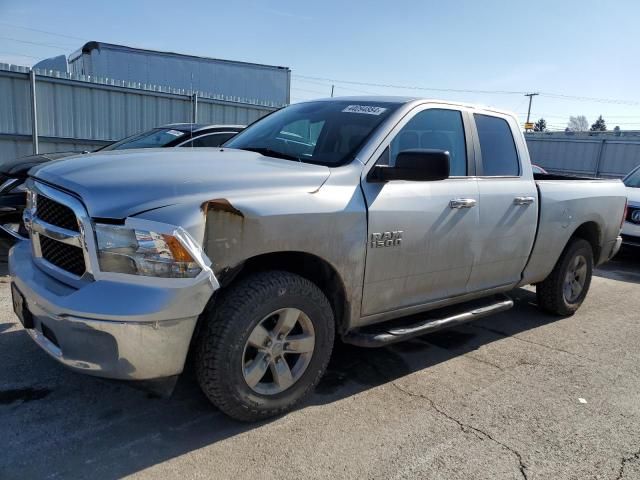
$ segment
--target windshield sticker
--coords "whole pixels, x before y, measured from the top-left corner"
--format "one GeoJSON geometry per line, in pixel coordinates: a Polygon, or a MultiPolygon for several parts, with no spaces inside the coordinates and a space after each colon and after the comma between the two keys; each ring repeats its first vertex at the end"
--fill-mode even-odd
{"type": "Polygon", "coordinates": [[[179,137],[185,134],[184,133],[176,130],[170,130],[166,131],[167,134],[172,135],[178,137],[179,137]]]}
{"type": "Polygon", "coordinates": [[[345,108],[342,112],[353,113],[357,113],[373,115],[379,115],[383,113],[388,109],[376,106],[360,105],[350,105],[345,108]]]}

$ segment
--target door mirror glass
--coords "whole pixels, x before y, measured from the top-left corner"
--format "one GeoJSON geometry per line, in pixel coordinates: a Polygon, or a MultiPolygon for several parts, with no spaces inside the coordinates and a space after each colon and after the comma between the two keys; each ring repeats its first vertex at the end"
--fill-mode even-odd
{"type": "Polygon", "coordinates": [[[370,177],[371,181],[386,181],[397,180],[420,181],[432,181],[443,180],[449,177],[450,173],[450,155],[448,151],[431,149],[410,149],[399,152],[396,157],[395,166],[381,165],[377,165],[372,169],[370,177]]]}

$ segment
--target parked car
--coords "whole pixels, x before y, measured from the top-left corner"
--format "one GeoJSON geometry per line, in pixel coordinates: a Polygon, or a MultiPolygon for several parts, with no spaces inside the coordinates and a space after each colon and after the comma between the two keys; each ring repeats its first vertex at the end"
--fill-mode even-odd
{"type": "Polygon", "coordinates": [[[628,202],[628,207],[624,225],[622,231],[623,244],[633,246],[640,247],[640,165],[625,177],[623,181],[626,187],[628,202]]]}
{"type": "Polygon", "coordinates": [[[532,165],[532,170],[534,174],[548,174],[548,172],[543,168],[537,165],[533,164],[532,165]]]}
{"type": "MultiPolygon", "coordinates": [[[[105,151],[145,148],[174,147],[218,147],[242,130],[245,126],[233,125],[226,126],[184,123],[175,123],[156,128],[134,135],[100,148],[95,151],[105,151]]],[[[13,237],[20,237],[24,238],[27,234],[21,221],[22,215],[26,200],[24,183],[27,177],[27,172],[34,166],[51,161],[75,155],[85,154],[90,152],[66,151],[68,152],[47,153],[23,157],[11,161],[0,163],[0,229],[13,237]]]]}
{"type": "Polygon", "coordinates": [[[14,309],[32,339],[56,360],[77,371],[115,379],[153,382],[170,390],[191,349],[201,390],[225,413],[240,420],[258,420],[288,411],[311,392],[325,371],[336,336],[348,343],[366,347],[386,345],[505,310],[514,304],[505,293],[522,285],[536,284],[539,308],[556,315],[571,315],[580,307],[589,289],[593,268],[611,258],[618,250],[626,200],[625,189],[620,180],[534,179],[526,145],[515,115],[456,103],[392,97],[354,97],[297,103],[264,117],[213,153],[200,150],[102,152],[63,160],[31,170],[25,216],[31,240],[16,243],[9,256],[14,309]]]}

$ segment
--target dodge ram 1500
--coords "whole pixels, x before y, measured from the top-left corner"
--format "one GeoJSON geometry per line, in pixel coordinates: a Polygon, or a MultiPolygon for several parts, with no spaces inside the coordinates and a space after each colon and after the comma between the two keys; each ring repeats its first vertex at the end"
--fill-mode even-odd
{"type": "Polygon", "coordinates": [[[513,115],[492,109],[442,101],[389,97],[352,97],[293,104],[260,120],[218,149],[158,149],[97,153],[52,163],[31,171],[25,220],[31,239],[18,242],[9,253],[14,309],[33,340],[56,360],[79,372],[122,380],[173,381],[182,370],[191,349],[200,386],[211,401],[230,416],[250,421],[286,412],[311,392],[325,371],[336,338],[361,346],[386,345],[510,308],[514,302],[505,294],[515,288],[534,283],[540,308],[555,315],[572,315],[586,298],[594,266],[610,259],[618,251],[626,201],[624,185],[618,180],[570,180],[550,175],[534,176],[524,138],[513,115]]]}

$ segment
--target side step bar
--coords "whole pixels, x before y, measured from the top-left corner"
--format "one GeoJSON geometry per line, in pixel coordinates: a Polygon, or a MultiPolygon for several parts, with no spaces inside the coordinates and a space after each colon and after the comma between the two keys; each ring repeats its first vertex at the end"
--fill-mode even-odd
{"type": "MultiPolygon", "coordinates": [[[[505,295],[501,295],[492,298],[475,301],[457,306],[457,311],[447,314],[441,311],[445,315],[439,318],[434,316],[403,326],[397,326],[397,320],[374,326],[361,328],[347,333],[343,338],[343,342],[362,347],[379,347],[403,341],[439,330],[465,323],[510,309],[514,304],[513,300],[505,295]],[[465,306],[472,309],[464,310],[465,306]]],[[[446,310],[450,312],[452,307],[448,307],[446,310]]],[[[435,310],[429,314],[436,314],[435,310]]]]}

